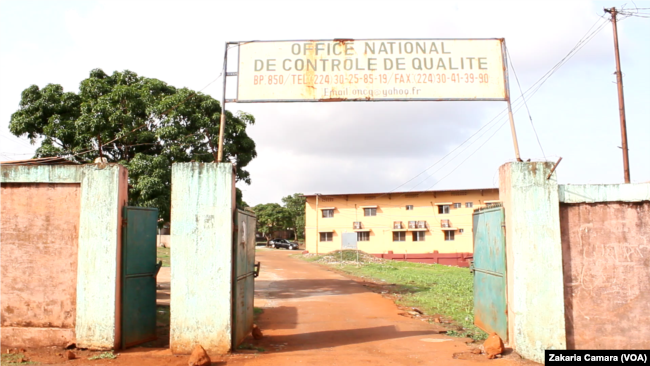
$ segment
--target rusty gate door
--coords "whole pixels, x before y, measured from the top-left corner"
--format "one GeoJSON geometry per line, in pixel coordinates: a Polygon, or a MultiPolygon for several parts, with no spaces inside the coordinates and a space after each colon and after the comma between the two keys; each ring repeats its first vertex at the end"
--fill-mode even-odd
{"type": "Polygon", "coordinates": [[[475,210],[473,214],[474,258],[472,265],[472,271],[474,275],[474,324],[488,333],[495,332],[501,337],[504,342],[508,341],[507,328],[506,287],[506,264],[505,241],[504,214],[503,207],[491,207],[489,208],[475,210]]]}
{"type": "Polygon", "coordinates": [[[158,208],[124,207],[123,229],[122,236],[122,278],[121,299],[122,309],[121,324],[122,328],[121,345],[122,349],[156,339],[156,275],[160,265],[156,263],[156,241],[158,212],[158,208]]]}
{"type": "Polygon", "coordinates": [[[232,306],[232,349],[234,350],[252,330],[254,309],[253,307],[255,266],[255,240],[256,226],[257,222],[256,217],[252,212],[238,210],[235,214],[237,229],[234,234],[233,247],[233,280],[232,297],[233,301],[232,306]]]}

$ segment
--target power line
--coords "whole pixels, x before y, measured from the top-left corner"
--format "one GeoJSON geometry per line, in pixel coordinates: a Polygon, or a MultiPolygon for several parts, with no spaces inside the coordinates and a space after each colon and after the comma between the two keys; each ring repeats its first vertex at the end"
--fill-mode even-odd
{"type": "MultiPolygon", "coordinates": [[[[566,55],[547,72],[516,99],[513,104],[523,100],[525,103],[525,96],[530,93],[527,99],[530,99],[553,74],[567,62],[602,30],[609,21],[606,18],[602,17],[596,20],[583,36],[566,55]],[[598,22],[602,22],[599,26],[598,22]],[[595,26],[597,28],[593,30],[595,26]]],[[[461,146],[471,139],[481,130],[489,125],[498,118],[498,116],[505,112],[507,108],[503,110],[494,118],[462,143],[456,148],[435,163],[418,174],[414,177],[389,192],[381,195],[390,194],[419,176],[423,174],[431,168],[439,163],[461,146]]],[[[478,148],[483,146],[496,132],[478,148]]],[[[468,156],[461,164],[469,158],[468,156]]],[[[499,128],[500,130],[503,126],[502,124],[499,128]]],[[[459,164],[452,172],[458,168],[459,164]]],[[[477,138],[472,144],[478,140],[477,138]]]]}
{"type": "Polygon", "coordinates": [[[527,111],[531,125],[533,129],[535,135],[539,146],[543,156],[545,160],[546,159],[546,155],[545,154],[537,133],[535,127],[533,123],[531,114],[526,102],[526,100],[523,95],[523,91],[516,72],[512,58],[507,47],[506,46],[506,51],[509,62],[508,63],[512,68],[514,75],[521,94],[521,99],[522,99],[527,111]]]}

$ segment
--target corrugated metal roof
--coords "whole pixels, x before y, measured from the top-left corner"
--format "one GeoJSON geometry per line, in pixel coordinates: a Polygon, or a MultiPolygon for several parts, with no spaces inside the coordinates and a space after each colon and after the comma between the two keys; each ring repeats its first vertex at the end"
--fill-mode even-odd
{"type": "Polygon", "coordinates": [[[5,165],[79,165],[79,163],[60,157],[47,157],[45,158],[41,158],[21,160],[0,162],[0,164],[5,165]]]}

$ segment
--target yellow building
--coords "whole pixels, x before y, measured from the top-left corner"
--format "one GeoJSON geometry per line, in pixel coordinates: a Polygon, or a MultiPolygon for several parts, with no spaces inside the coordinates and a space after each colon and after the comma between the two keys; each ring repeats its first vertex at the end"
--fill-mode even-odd
{"type": "Polygon", "coordinates": [[[469,254],[473,253],[472,232],[472,216],[474,209],[482,207],[498,200],[498,188],[481,189],[384,193],[306,195],[305,239],[306,249],[311,253],[325,253],[341,249],[341,233],[356,232],[358,249],[371,254],[385,254],[390,253],[411,255],[437,252],[442,253],[464,253],[469,254]]]}

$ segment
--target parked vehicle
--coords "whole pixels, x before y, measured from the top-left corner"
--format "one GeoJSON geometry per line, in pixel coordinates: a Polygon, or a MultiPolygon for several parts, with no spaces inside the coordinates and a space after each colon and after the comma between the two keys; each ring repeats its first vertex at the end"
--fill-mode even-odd
{"type": "Polygon", "coordinates": [[[271,248],[284,248],[290,250],[297,250],[299,246],[299,244],[297,243],[291,242],[285,239],[281,239],[277,238],[269,241],[269,244],[271,248]]]}

